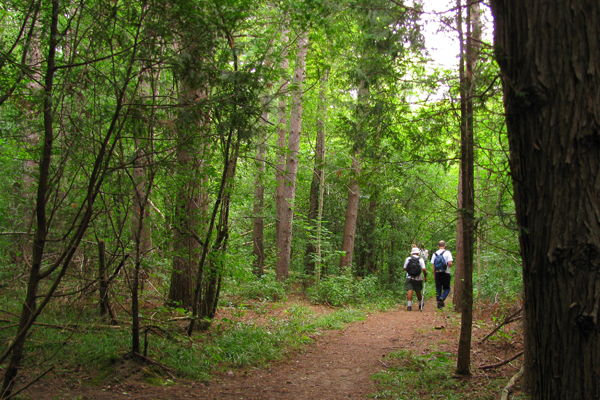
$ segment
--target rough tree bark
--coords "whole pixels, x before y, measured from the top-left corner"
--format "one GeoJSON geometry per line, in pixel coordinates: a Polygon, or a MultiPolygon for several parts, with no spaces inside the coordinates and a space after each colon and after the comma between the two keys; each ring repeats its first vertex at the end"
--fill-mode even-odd
{"type": "MultiPolygon", "coordinates": [[[[352,266],[353,254],[358,215],[360,191],[358,179],[362,168],[359,151],[355,149],[355,153],[352,156],[351,178],[349,187],[342,244],[341,250],[344,252],[340,259],[340,271],[346,270],[352,266]]],[[[359,83],[357,105],[357,131],[362,133],[364,129],[369,111],[368,108],[368,101],[370,93],[368,83],[364,80],[359,83]]]]}
{"type": "Polygon", "coordinates": [[[348,192],[348,197],[346,211],[342,245],[341,250],[344,252],[340,259],[340,270],[348,270],[352,265],[355,239],[358,215],[360,188],[359,183],[357,178],[361,170],[361,164],[357,156],[352,156],[352,175],[350,186],[348,192]]]}
{"type": "Polygon", "coordinates": [[[303,108],[303,101],[302,90],[305,77],[305,69],[308,44],[308,32],[303,32],[298,38],[296,60],[294,72],[292,92],[292,102],[290,120],[290,127],[285,155],[286,160],[284,170],[282,171],[283,180],[279,185],[283,193],[283,198],[278,197],[279,202],[276,207],[278,212],[277,237],[277,245],[278,249],[276,267],[276,274],[277,280],[282,281],[286,280],[289,274],[293,220],[293,204],[295,197],[297,168],[298,170],[298,155],[300,143],[303,108]]]}
{"type": "Polygon", "coordinates": [[[598,320],[600,308],[600,4],[597,0],[492,0],[492,8],[495,19],[495,51],[502,75],[511,167],[523,265],[525,326],[526,342],[530,354],[529,363],[533,399],[597,399],[600,395],[600,329],[598,320]]]}

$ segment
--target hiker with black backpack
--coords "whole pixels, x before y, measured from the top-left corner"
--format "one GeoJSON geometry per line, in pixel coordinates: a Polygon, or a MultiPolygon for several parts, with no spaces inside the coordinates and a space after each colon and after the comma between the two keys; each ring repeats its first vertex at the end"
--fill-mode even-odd
{"type": "Polygon", "coordinates": [[[418,247],[414,246],[411,251],[411,255],[405,260],[404,269],[407,273],[405,287],[407,291],[407,310],[412,311],[412,299],[413,291],[416,292],[419,303],[419,310],[422,311],[424,305],[424,301],[422,297],[423,282],[427,282],[427,274],[425,262],[419,255],[420,251],[418,247]]]}
{"type": "Polygon", "coordinates": [[[438,250],[432,254],[431,262],[433,265],[436,290],[437,309],[443,308],[445,304],[445,300],[450,292],[450,282],[451,284],[450,267],[452,266],[453,260],[451,252],[447,250],[445,241],[439,241],[438,246],[438,250]]]}

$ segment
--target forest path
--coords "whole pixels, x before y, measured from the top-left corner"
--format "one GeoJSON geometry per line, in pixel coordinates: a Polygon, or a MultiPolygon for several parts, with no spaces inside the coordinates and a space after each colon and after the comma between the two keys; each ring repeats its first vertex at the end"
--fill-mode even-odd
{"type": "Polygon", "coordinates": [[[372,314],[364,320],[351,324],[343,330],[327,332],[313,344],[306,347],[303,351],[287,360],[273,365],[268,370],[256,370],[246,374],[225,375],[213,381],[201,391],[199,398],[214,399],[321,399],[326,400],[349,399],[363,399],[377,391],[371,375],[385,368],[385,358],[388,353],[403,348],[416,350],[421,341],[420,332],[429,331],[436,326],[441,325],[442,318],[435,313],[435,302],[430,300],[422,312],[416,311],[408,312],[404,306],[399,310],[372,314]]]}
{"type": "Polygon", "coordinates": [[[378,391],[370,376],[384,369],[388,353],[404,348],[423,354],[430,351],[432,341],[438,343],[440,338],[450,334],[449,329],[432,329],[449,325],[443,313],[436,313],[435,301],[429,299],[423,311],[407,311],[405,304],[391,311],[373,313],[361,321],[352,323],[342,330],[330,330],[314,336],[315,341],[281,361],[272,363],[269,368],[230,372],[215,376],[208,384],[181,382],[173,386],[159,387],[119,378],[121,383],[100,388],[83,385],[68,388],[63,385],[37,385],[29,390],[30,398],[39,400],[54,399],[85,399],[89,400],[126,399],[226,399],[264,400],[273,399],[307,400],[312,399],[332,400],[343,399],[364,399],[378,391]]]}

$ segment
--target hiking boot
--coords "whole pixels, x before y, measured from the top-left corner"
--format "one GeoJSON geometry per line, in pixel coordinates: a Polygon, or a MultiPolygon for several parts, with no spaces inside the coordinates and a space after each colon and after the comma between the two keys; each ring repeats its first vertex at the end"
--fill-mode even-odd
{"type": "Polygon", "coordinates": [[[420,303],[419,308],[420,311],[422,311],[424,306],[424,302],[423,299],[420,303]]]}
{"type": "Polygon", "coordinates": [[[443,298],[440,298],[438,301],[438,309],[440,309],[444,307],[445,306],[445,302],[443,298]]]}
{"type": "Polygon", "coordinates": [[[412,311],[412,307],[411,306],[407,306],[407,311],[412,311]]]}

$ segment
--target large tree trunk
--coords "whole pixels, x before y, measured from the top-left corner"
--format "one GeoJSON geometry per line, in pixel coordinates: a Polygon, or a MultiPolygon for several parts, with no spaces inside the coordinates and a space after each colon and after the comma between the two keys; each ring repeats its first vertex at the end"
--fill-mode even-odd
{"type": "Polygon", "coordinates": [[[346,211],[342,245],[341,249],[344,253],[340,259],[340,270],[348,270],[352,265],[358,214],[360,189],[357,177],[360,175],[361,167],[360,160],[356,157],[352,157],[352,174],[353,174],[348,192],[348,197],[346,211]]]}
{"type": "MultiPolygon", "coordinates": [[[[202,141],[203,131],[206,127],[209,118],[200,107],[200,99],[206,99],[206,90],[195,80],[194,74],[199,71],[187,70],[179,77],[180,83],[179,100],[180,109],[176,129],[178,144],[177,151],[175,209],[173,215],[173,269],[167,303],[173,306],[178,306],[190,311],[193,306],[194,276],[198,268],[198,262],[200,255],[200,243],[199,238],[204,232],[206,228],[206,216],[208,212],[208,195],[202,187],[202,182],[207,180],[202,170],[203,166],[201,162],[210,146],[202,141]]],[[[191,46],[188,50],[186,57],[200,57],[195,46],[191,46]]]]}
{"type": "Polygon", "coordinates": [[[496,56],[502,72],[506,117],[510,149],[510,159],[523,264],[525,323],[526,343],[530,352],[532,399],[598,399],[600,392],[600,328],[598,319],[600,310],[600,43],[600,3],[596,0],[492,0],[495,25],[496,56]]]}
{"type": "Polygon", "coordinates": [[[290,129],[287,143],[285,168],[282,172],[283,181],[280,185],[283,193],[283,198],[277,198],[282,202],[277,204],[277,208],[279,216],[278,221],[277,241],[278,247],[276,270],[276,276],[279,281],[286,280],[289,274],[293,220],[293,205],[296,188],[296,178],[298,166],[298,155],[300,142],[303,107],[302,89],[305,78],[305,70],[308,41],[308,35],[305,31],[298,37],[296,61],[293,80],[291,113],[290,118],[290,129]]]}
{"type": "MultiPolygon", "coordinates": [[[[341,251],[342,250],[343,254],[340,258],[340,271],[348,270],[352,265],[359,206],[360,188],[358,178],[361,172],[360,151],[356,150],[352,156],[351,177],[349,187],[341,251]]],[[[370,89],[366,80],[362,80],[358,86],[358,94],[356,114],[356,128],[359,135],[364,134],[366,124],[369,112],[369,103],[370,89]]]]}
{"type": "MultiPolygon", "coordinates": [[[[186,139],[184,134],[180,133],[181,143],[177,150],[177,166],[179,183],[177,188],[173,221],[173,269],[168,297],[168,304],[181,307],[187,310],[192,309],[193,290],[194,286],[193,277],[197,269],[200,245],[195,235],[199,226],[200,192],[200,185],[198,180],[199,168],[193,145],[193,140],[186,139]]],[[[180,131],[186,131],[181,126],[180,131]]]]}

